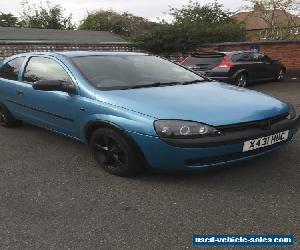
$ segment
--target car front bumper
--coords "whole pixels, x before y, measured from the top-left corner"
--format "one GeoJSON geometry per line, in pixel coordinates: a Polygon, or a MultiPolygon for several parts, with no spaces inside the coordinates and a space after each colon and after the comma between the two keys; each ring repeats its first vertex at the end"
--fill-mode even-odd
{"type": "MultiPolygon", "coordinates": [[[[271,135],[277,132],[283,131],[287,129],[290,131],[288,139],[283,142],[255,150],[246,152],[242,152],[245,139],[241,138],[240,141],[234,140],[230,143],[216,144],[212,144],[188,147],[187,145],[183,147],[177,145],[173,145],[160,139],[159,137],[145,135],[133,132],[129,132],[131,136],[136,142],[143,153],[149,167],[164,170],[188,170],[212,167],[229,164],[257,157],[269,153],[278,149],[292,140],[299,129],[299,124],[300,118],[298,117],[289,128],[285,128],[282,130],[276,130],[276,132],[272,129],[266,135],[271,135]]],[[[252,134],[248,139],[255,139],[261,137],[261,135],[256,135],[252,134]]]]}

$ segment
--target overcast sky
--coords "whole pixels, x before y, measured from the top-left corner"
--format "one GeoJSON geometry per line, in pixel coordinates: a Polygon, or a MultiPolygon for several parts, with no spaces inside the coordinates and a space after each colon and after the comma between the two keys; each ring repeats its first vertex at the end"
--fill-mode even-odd
{"type": "MultiPolygon", "coordinates": [[[[51,2],[60,4],[66,9],[65,13],[72,13],[75,21],[78,21],[85,17],[87,12],[92,10],[101,8],[104,9],[113,9],[119,11],[126,11],[132,13],[136,15],[142,16],[155,21],[157,17],[166,18],[166,14],[170,6],[175,7],[180,7],[184,4],[188,3],[188,0],[52,0],[51,2]]],[[[5,12],[11,12],[17,15],[21,12],[21,0],[0,0],[0,11],[5,12]]],[[[245,0],[219,0],[219,3],[223,4],[225,8],[234,11],[238,10],[240,7],[245,5],[245,0]]],[[[45,0],[27,0],[31,3],[36,3],[45,2],[45,0]]],[[[204,0],[198,0],[198,2],[203,3],[209,3],[214,1],[204,0]]]]}

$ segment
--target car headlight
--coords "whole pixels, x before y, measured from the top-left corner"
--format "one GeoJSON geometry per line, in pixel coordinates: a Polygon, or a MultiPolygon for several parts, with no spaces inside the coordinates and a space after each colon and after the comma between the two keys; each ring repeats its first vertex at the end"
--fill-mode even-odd
{"type": "Polygon", "coordinates": [[[160,137],[167,138],[197,138],[205,136],[216,136],[221,134],[222,133],[215,128],[211,126],[205,124],[194,122],[178,120],[157,120],[154,124],[155,129],[157,133],[160,137]]]}
{"type": "Polygon", "coordinates": [[[296,118],[297,116],[297,114],[295,108],[291,105],[289,105],[289,113],[287,117],[287,119],[292,120],[296,118]]]}

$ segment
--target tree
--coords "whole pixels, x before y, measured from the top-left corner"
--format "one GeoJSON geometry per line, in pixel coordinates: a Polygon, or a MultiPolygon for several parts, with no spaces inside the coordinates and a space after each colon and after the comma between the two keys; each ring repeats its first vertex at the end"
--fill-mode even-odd
{"type": "Polygon", "coordinates": [[[262,35],[264,39],[274,40],[289,39],[299,39],[300,37],[299,26],[300,28],[300,1],[298,0],[248,0],[252,5],[250,8],[253,10],[250,15],[261,19],[267,24],[268,28],[264,31],[262,35]]]}
{"type": "Polygon", "coordinates": [[[20,25],[23,27],[30,28],[53,29],[66,29],[64,30],[74,29],[75,25],[72,22],[72,15],[66,16],[66,18],[63,14],[64,10],[61,5],[56,4],[52,5],[48,0],[45,6],[41,4],[39,6],[33,5],[32,6],[27,2],[22,3],[23,8],[20,25]]]}
{"type": "Polygon", "coordinates": [[[240,41],[245,39],[245,31],[242,26],[230,17],[230,13],[224,10],[221,5],[216,2],[212,4],[201,5],[197,2],[189,2],[190,3],[180,9],[174,8],[170,8],[169,14],[173,17],[171,24],[163,21],[154,29],[146,33],[136,37],[134,41],[143,48],[157,53],[164,52],[186,52],[194,49],[204,43],[235,41],[240,41]]]}
{"type": "Polygon", "coordinates": [[[0,26],[3,27],[17,27],[18,25],[18,18],[13,15],[14,14],[9,13],[7,14],[0,12],[0,26]]]}
{"type": "Polygon", "coordinates": [[[81,21],[79,29],[86,30],[107,31],[127,37],[130,37],[141,33],[151,27],[151,23],[146,19],[142,17],[135,16],[127,12],[121,13],[111,10],[100,10],[102,9],[96,11],[88,13],[87,17],[81,21]]]}
{"type": "Polygon", "coordinates": [[[179,27],[169,24],[165,23],[161,23],[148,32],[146,32],[135,37],[132,40],[137,46],[149,51],[156,53],[173,52],[180,52],[186,50],[186,44],[185,37],[178,35],[182,33],[179,27]]]}

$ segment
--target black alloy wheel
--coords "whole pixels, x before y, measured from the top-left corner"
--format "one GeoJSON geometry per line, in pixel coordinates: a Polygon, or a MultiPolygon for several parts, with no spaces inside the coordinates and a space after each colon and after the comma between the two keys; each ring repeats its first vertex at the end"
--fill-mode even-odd
{"type": "Polygon", "coordinates": [[[134,149],[133,145],[120,133],[112,129],[108,128],[99,128],[91,136],[89,144],[95,159],[102,168],[106,171],[112,174],[120,176],[131,176],[136,174],[142,170],[142,166],[136,151],[134,149]]]}
{"type": "Polygon", "coordinates": [[[248,77],[245,73],[241,73],[237,76],[236,81],[236,85],[239,87],[243,87],[243,88],[248,86],[248,77]]]}
{"type": "Polygon", "coordinates": [[[6,107],[2,104],[0,104],[0,126],[7,127],[13,127],[18,125],[21,124],[21,121],[15,119],[6,107]]]}
{"type": "Polygon", "coordinates": [[[7,124],[7,116],[3,108],[3,107],[0,106],[0,125],[2,126],[6,126],[7,124]]]}

